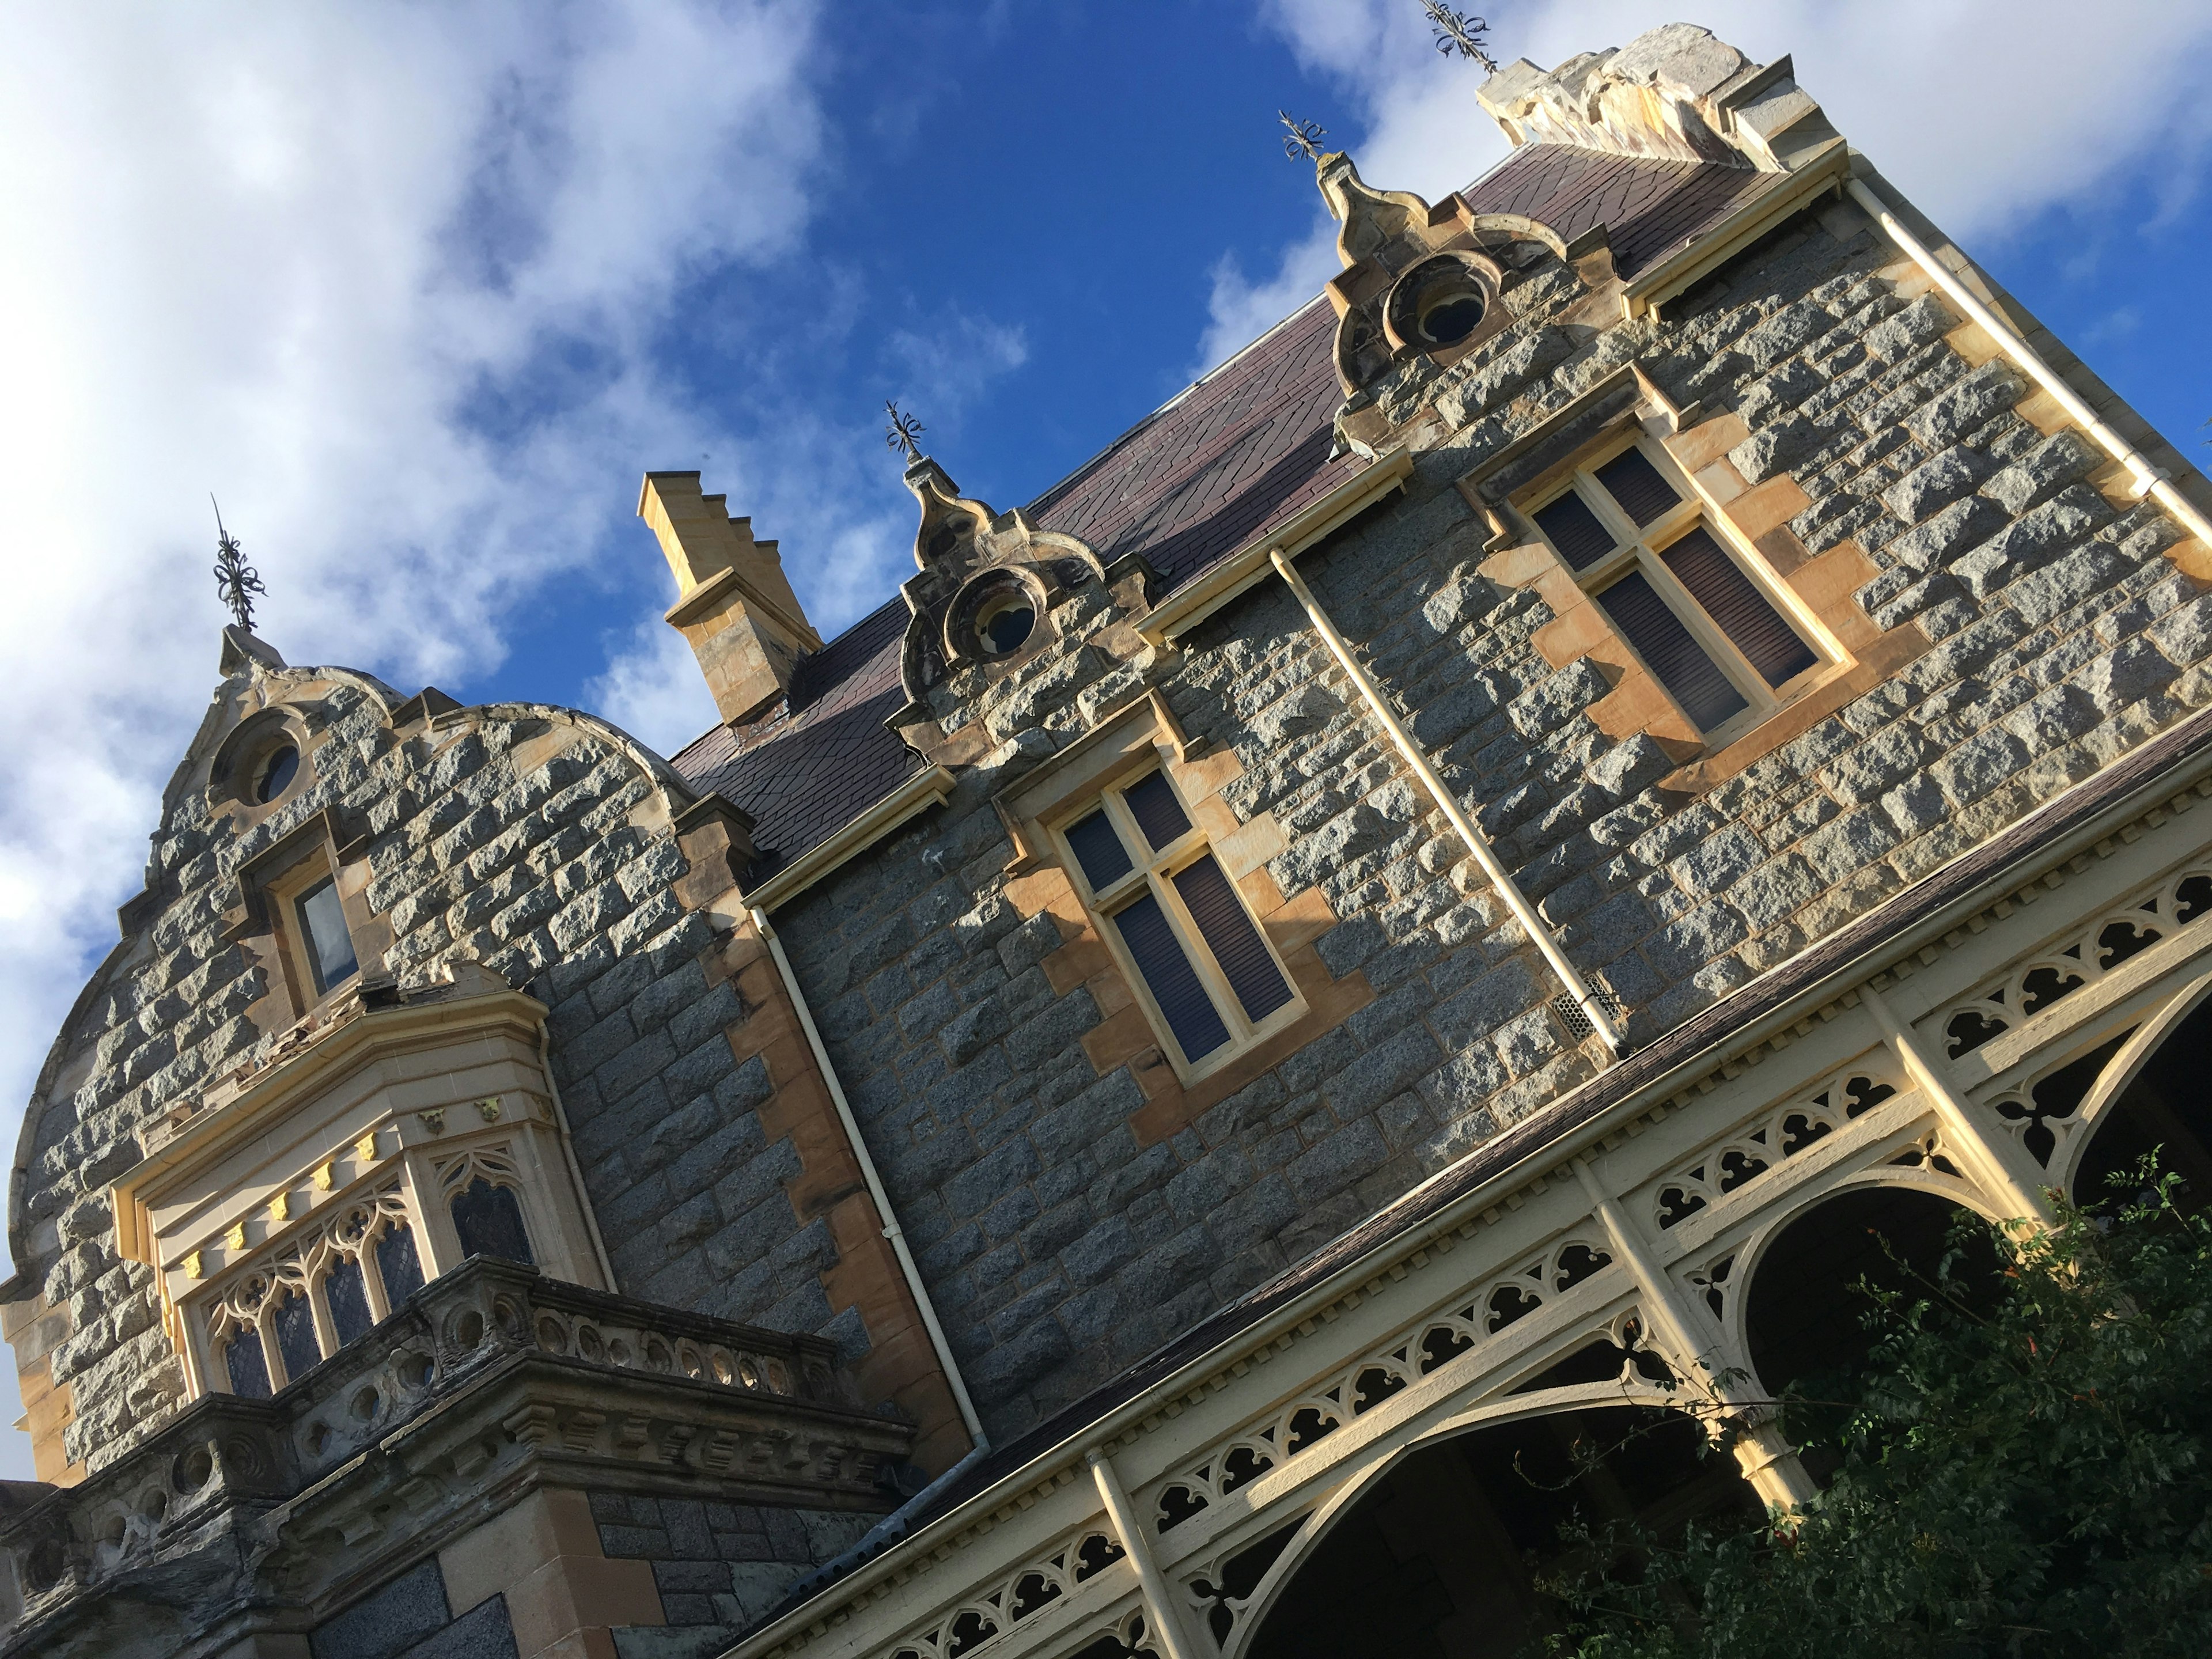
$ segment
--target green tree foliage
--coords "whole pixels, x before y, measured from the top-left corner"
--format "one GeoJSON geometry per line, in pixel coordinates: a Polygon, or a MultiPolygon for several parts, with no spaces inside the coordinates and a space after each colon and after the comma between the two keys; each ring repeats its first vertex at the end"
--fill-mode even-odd
{"type": "MultiPolygon", "coordinates": [[[[1886,1291],[1869,1285],[1869,1327],[1881,1334],[1839,1418],[1840,1472],[1809,1512],[1740,1532],[1692,1530],[1676,1540],[1584,1534],[1573,1559],[1616,1564],[1549,1583],[1569,1621],[1545,1646],[1555,1659],[2063,1659],[2212,1655],[2212,1224],[2177,1207],[2175,1181],[2144,1171],[2139,1194],[2106,1218],[2069,1209],[2051,1232],[2009,1241],[1996,1288],[1969,1283],[1968,1252],[1955,1248],[1936,1279],[1886,1291]]],[[[1796,1432],[1820,1413],[1799,1406],[1788,1417],[1796,1432]]]]}

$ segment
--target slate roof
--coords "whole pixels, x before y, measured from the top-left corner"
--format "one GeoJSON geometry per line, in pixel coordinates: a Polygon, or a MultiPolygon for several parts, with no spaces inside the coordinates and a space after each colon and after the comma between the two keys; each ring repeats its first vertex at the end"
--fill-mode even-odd
{"type": "MultiPolygon", "coordinates": [[[[1339,391],[1330,356],[1334,315],[1321,296],[1135,427],[1029,505],[1034,522],[1080,538],[1106,561],[1140,551],[1174,589],[1289,518],[1358,470],[1355,459],[1328,460],[1339,391]]],[[[718,793],[752,817],[762,858],[747,874],[750,885],[818,843],[912,775],[923,763],[882,724],[904,702],[897,671],[907,610],[896,595],[802,663],[784,708],[770,719],[736,731],[717,725],[672,758],[676,771],[701,793],[718,793]]],[[[1461,193],[1477,210],[1522,213],[1571,238],[1597,222],[1606,224],[1618,271],[1629,277],[1776,183],[1781,176],[1717,164],[1626,157],[1557,145],[1526,145],[1461,193]]]]}

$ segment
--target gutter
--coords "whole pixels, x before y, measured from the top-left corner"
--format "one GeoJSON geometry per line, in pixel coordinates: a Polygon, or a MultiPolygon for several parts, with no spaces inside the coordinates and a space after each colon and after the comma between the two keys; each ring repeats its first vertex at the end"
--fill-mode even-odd
{"type": "Polygon", "coordinates": [[[1401,443],[1382,453],[1375,461],[1261,538],[1250,543],[1164,599],[1136,625],[1139,635],[1156,648],[1169,643],[1273,574],[1273,559],[1277,553],[1292,556],[1313,545],[1392,491],[1401,488],[1413,470],[1414,459],[1410,447],[1401,443]]]}
{"type": "Polygon", "coordinates": [[[804,994],[781,941],[762,908],[750,911],[754,925],[767,945],[784,988],[793,1003],[812,1055],[883,1225],[883,1235],[890,1243],[971,1442],[971,1455],[988,1449],[988,1443],[917,1265],[912,1255],[866,1141],[823,1044],[804,994]]]}
{"type": "Polygon", "coordinates": [[[2166,473],[2098,416],[2091,408],[2019,332],[1967,288],[1964,282],[1903,225],[1892,208],[1859,178],[1850,178],[1844,186],[1851,199],[1874,218],[1893,243],[1936,283],[1967,319],[1983,329],[2006,357],[2057,401],[2073,422],[2132,474],[2132,494],[2138,499],[2151,497],[2201,542],[2212,548],[2212,521],[2179,491],[2166,473]]]}
{"type": "Polygon", "coordinates": [[[933,765],[914,775],[828,837],[741,896],[757,916],[773,909],[830,874],[892,830],[930,807],[942,805],[957,782],[950,769],[933,765]]]}

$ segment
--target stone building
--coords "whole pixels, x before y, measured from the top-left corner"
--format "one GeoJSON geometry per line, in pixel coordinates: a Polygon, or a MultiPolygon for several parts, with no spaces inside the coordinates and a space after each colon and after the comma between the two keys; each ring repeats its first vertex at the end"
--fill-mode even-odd
{"type": "Polygon", "coordinates": [[[1917,1249],[1960,1207],[2027,1225],[2146,1144],[2212,1181],[2197,1051],[2211,964],[2212,561],[2207,482],[1893,191],[1793,78],[1680,24],[1547,71],[1516,63],[1480,90],[1512,155],[1442,203],[1369,185],[1340,153],[1316,158],[1343,267],[1315,301],[1018,511],[1000,512],[917,458],[915,574],[875,613],[823,641],[767,542],[690,473],[648,473],[640,498],[722,722],[667,759],[583,713],[400,691],[228,630],[211,708],[167,791],[142,893],[52,1049],[15,1163],[5,1306],[40,1476],[0,1492],[0,1652],[382,1659],[538,1655],[1228,1659],[1320,1650],[1505,1654],[1544,1618],[1528,1577],[1566,1508],[1658,1518],[1816,1490],[1764,1401],[1857,1339],[1850,1297],[1872,1225],[1917,1249]],[[1656,1414],[1660,1430],[1559,1493],[1513,1480],[1577,1433],[1656,1414]]]}

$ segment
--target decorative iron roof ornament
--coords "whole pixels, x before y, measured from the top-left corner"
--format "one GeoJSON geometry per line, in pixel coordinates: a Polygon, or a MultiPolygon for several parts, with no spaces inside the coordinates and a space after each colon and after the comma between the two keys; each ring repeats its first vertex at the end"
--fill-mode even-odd
{"type": "Polygon", "coordinates": [[[239,627],[251,632],[252,626],[252,596],[265,593],[266,589],[256,569],[244,561],[238,541],[228,533],[221,520],[219,505],[210,495],[218,524],[218,556],[213,569],[222,601],[232,612],[239,627]]]}
{"type": "Polygon", "coordinates": [[[884,405],[888,417],[885,439],[888,448],[902,453],[909,465],[921,459],[922,453],[918,438],[927,428],[911,414],[899,410],[894,400],[887,400],[884,405]]]}
{"type": "Polygon", "coordinates": [[[1294,160],[1302,155],[1308,159],[1318,161],[1322,155],[1320,142],[1327,135],[1327,129],[1316,123],[1296,119],[1286,112],[1279,109],[1279,120],[1287,131],[1283,143],[1285,156],[1294,160]]]}
{"type": "Polygon", "coordinates": [[[1484,48],[1483,38],[1491,26],[1484,18],[1461,12],[1443,4],[1442,0],[1422,0],[1423,10],[1432,26],[1437,49],[1446,57],[1456,55],[1480,64],[1487,74],[1497,75],[1499,66],[1484,48]]]}

